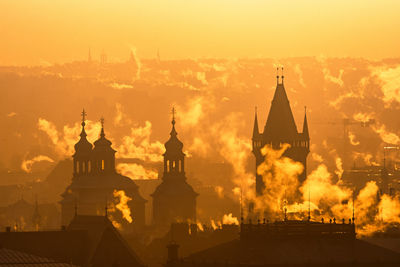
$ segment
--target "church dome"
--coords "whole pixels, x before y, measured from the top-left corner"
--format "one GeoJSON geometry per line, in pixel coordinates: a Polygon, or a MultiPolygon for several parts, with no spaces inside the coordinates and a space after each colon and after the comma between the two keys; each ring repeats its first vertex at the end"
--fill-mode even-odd
{"type": "Polygon", "coordinates": [[[112,142],[105,137],[104,128],[104,121],[103,119],[101,120],[102,126],[100,136],[100,138],[94,142],[94,150],[110,150],[116,152],[111,148],[112,142]]]}
{"type": "Polygon", "coordinates": [[[171,131],[169,140],[165,143],[166,153],[167,154],[183,154],[182,150],[183,148],[183,144],[177,137],[177,133],[175,129],[175,119],[173,119],[172,122],[172,129],[171,131]]]}
{"type": "Polygon", "coordinates": [[[86,137],[87,135],[84,128],[85,126],[85,122],[82,122],[82,131],[80,135],[80,139],[74,146],[76,153],[82,153],[80,152],[86,153],[91,151],[92,149],[92,144],[88,141],[86,137]]]}
{"type": "Polygon", "coordinates": [[[93,145],[86,139],[87,135],[85,131],[85,119],[86,113],[84,109],[82,112],[82,124],[81,122],[82,129],[80,135],[80,140],[74,145],[75,151],[75,152],[74,156],[81,155],[87,155],[91,153],[93,145]]]}

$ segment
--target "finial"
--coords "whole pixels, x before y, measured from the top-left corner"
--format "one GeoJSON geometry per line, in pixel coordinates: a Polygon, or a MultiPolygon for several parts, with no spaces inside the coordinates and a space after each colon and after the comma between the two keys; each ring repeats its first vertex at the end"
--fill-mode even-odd
{"type": "Polygon", "coordinates": [[[101,132],[100,136],[103,137],[105,136],[104,129],[104,118],[103,115],[100,119],[101,127],[101,132]]]}
{"type": "Polygon", "coordinates": [[[276,76],[277,80],[277,84],[279,84],[279,69],[277,66],[276,71],[277,69],[277,75],[276,76]]]}
{"type": "Polygon", "coordinates": [[[305,113],[306,115],[307,110],[307,106],[304,106],[305,113]]]}
{"type": "Polygon", "coordinates": [[[282,81],[282,85],[284,81],[284,77],[283,72],[284,68],[282,66],[281,70],[282,76],[281,75],[282,81]]]}
{"type": "Polygon", "coordinates": [[[172,116],[172,124],[175,125],[175,116],[176,110],[174,106],[173,107],[171,112],[172,116]]]}
{"type": "Polygon", "coordinates": [[[82,118],[82,123],[81,124],[84,128],[85,124],[85,121],[87,113],[86,113],[84,109],[83,110],[81,114],[82,118]]]}

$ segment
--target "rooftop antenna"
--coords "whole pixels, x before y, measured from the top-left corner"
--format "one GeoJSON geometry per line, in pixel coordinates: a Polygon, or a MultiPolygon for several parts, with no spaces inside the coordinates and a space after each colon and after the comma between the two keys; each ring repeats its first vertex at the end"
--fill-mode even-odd
{"type": "Polygon", "coordinates": [[[354,196],[354,192],[353,190],[353,195],[352,196],[353,200],[352,207],[352,221],[354,225],[355,217],[355,203],[354,205],[355,200],[354,196]]]}
{"type": "Polygon", "coordinates": [[[108,218],[108,201],[106,196],[105,210],[105,217],[108,218]]]}
{"type": "Polygon", "coordinates": [[[308,203],[309,201],[308,206],[308,220],[310,223],[311,219],[311,207],[310,203],[311,205],[310,198],[310,188],[309,186],[309,190],[308,194],[309,192],[308,201],[309,199],[308,203]]]}
{"type": "Polygon", "coordinates": [[[284,221],[287,221],[287,206],[286,208],[287,202],[286,191],[286,187],[285,189],[284,200],[284,221]]]}
{"type": "Polygon", "coordinates": [[[241,224],[243,224],[243,219],[244,221],[243,214],[243,190],[242,192],[243,188],[242,184],[241,183],[240,192],[240,212],[241,220],[241,224]]]}

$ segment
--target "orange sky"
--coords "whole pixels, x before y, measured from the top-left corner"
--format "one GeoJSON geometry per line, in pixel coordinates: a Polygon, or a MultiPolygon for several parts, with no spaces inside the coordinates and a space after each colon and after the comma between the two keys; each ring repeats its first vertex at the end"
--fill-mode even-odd
{"type": "Polygon", "coordinates": [[[213,57],[276,57],[309,56],[314,55],[363,57],[375,59],[400,56],[400,0],[338,0],[334,1],[296,0],[204,0],[200,1],[188,0],[59,0],[0,0],[0,65],[11,64],[31,64],[60,63],[77,59],[85,59],[90,46],[94,57],[98,58],[103,49],[111,60],[123,60],[127,58],[131,47],[136,47],[139,57],[146,58],[155,57],[158,48],[162,58],[213,57]]]}

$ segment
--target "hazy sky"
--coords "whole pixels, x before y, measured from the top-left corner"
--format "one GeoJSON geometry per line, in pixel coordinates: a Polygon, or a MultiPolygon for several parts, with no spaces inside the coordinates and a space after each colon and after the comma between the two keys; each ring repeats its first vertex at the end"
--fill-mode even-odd
{"type": "Polygon", "coordinates": [[[364,57],[375,59],[400,56],[400,0],[339,0],[333,1],[295,0],[165,0],[19,0],[0,0],[0,64],[43,64],[47,62],[54,63],[86,58],[90,46],[94,58],[98,58],[103,49],[110,60],[127,59],[131,47],[136,47],[138,56],[144,58],[155,57],[158,49],[162,58],[212,57],[273,57],[306,56],[314,55],[364,57]]]}

